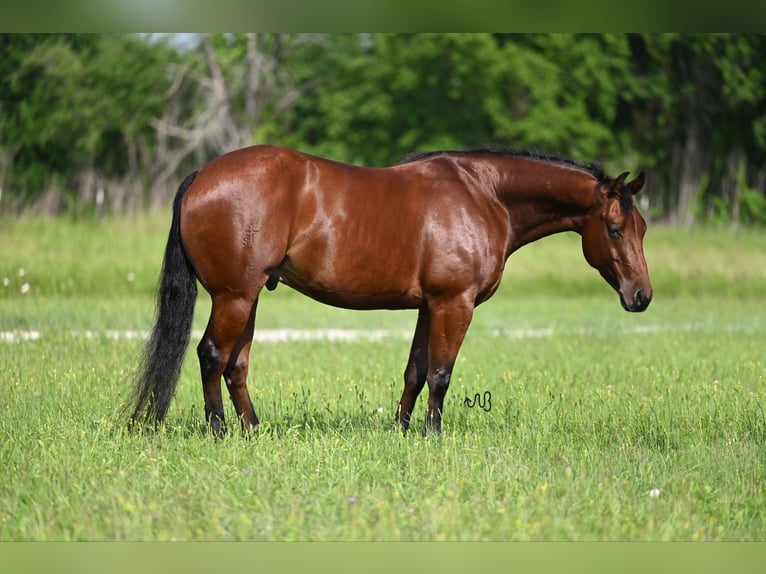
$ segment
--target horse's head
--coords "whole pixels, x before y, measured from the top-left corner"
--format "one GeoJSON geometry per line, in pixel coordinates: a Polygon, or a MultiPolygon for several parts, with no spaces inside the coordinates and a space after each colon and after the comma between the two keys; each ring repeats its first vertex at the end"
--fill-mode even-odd
{"type": "Polygon", "coordinates": [[[646,223],[634,204],[632,196],[639,192],[644,184],[644,176],[643,172],[630,182],[624,182],[629,172],[625,172],[615,179],[608,180],[599,185],[596,202],[587,217],[582,229],[582,247],[585,258],[619,294],[622,305],[627,311],[638,312],[644,311],[651,301],[653,293],[643,250],[643,240],[646,229],[646,223]]]}

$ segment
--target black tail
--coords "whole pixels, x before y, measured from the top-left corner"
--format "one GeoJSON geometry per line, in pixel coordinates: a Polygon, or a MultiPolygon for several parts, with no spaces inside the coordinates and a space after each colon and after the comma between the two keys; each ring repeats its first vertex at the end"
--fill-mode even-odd
{"type": "Polygon", "coordinates": [[[180,231],[180,214],[183,197],[197,174],[196,170],[184,179],[174,199],[172,221],[163,262],[157,298],[156,322],[148,338],[141,360],[139,375],[128,408],[133,410],[131,417],[131,426],[136,423],[160,423],[166,415],[178,381],[186,350],[189,344],[197,291],[196,277],[182,246],[180,231]]]}

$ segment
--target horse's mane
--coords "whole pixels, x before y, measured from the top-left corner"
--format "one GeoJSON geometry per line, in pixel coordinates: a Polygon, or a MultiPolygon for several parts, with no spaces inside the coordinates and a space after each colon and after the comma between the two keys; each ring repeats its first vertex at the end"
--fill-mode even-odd
{"type": "Polygon", "coordinates": [[[571,159],[554,155],[548,155],[540,153],[534,150],[509,148],[504,146],[496,146],[492,146],[468,149],[459,151],[435,151],[417,152],[406,155],[398,164],[404,164],[441,155],[494,155],[527,158],[567,166],[587,172],[602,183],[608,179],[602,167],[597,163],[582,164],[571,159]]]}
{"type": "MultiPolygon", "coordinates": [[[[596,163],[584,164],[571,159],[554,155],[545,155],[534,150],[522,149],[516,149],[494,145],[492,146],[468,149],[459,151],[435,151],[417,152],[406,155],[397,165],[404,164],[444,155],[490,155],[512,157],[526,158],[565,166],[580,170],[591,175],[600,183],[606,183],[611,180],[605,173],[601,165],[596,163]]],[[[623,209],[630,210],[633,206],[633,199],[631,194],[623,190],[620,194],[620,201],[623,209]]]]}

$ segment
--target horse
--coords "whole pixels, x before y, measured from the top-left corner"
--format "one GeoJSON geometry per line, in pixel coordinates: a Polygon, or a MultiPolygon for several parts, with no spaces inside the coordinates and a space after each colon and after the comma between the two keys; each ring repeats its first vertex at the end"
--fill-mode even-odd
{"type": "Polygon", "coordinates": [[[599,166],[526,151],[494,148],[416,153],[389,167],[358,167],[271,144],[238,149],[215,158],[183,179],[173,202],[172,218],[158,285],[156,321],[146,341],[130,404],[132,424],[162,423],[172,399],[189,342],[198,281],[210,295],[213,304],[207,326],[197,348],[207,426],[218,437],[225,431],[221,379],[225,382],[243,431],[253,430],[259,423],[246,384],[259,295],[264,287],[272,291],[280,282],[322,303],[348,309],[416,309],[418,313],[395,422],[406,435],[416,400],[427,382],[429,390],[423,433],[441,432],[444,402],[457,356],[476,306],[488,300],[498,288],[508,257],[524,245],[559,232],[573,231],[581,235],[584,258],[618,294],[625,311],[644,312],[653,296],[642,244],[647,227],[632,198],[644,186],[644,172],[627,182],[628,171],[610,179],[599,166]]]}

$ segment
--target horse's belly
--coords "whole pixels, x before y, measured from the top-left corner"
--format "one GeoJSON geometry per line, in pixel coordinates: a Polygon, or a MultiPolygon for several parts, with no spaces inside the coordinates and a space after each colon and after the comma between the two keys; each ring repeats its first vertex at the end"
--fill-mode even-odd
{"type": "Polygon", "coordinates": [[[422,292],[418,285],[403,274],[384,269],[337,269],[330,265],[305,265],[287,258],[280,269],[279,274],[281,282],[306,295],[322,303],[348,309],[397,309],[418,308],[422,301],[422,292]]]}

